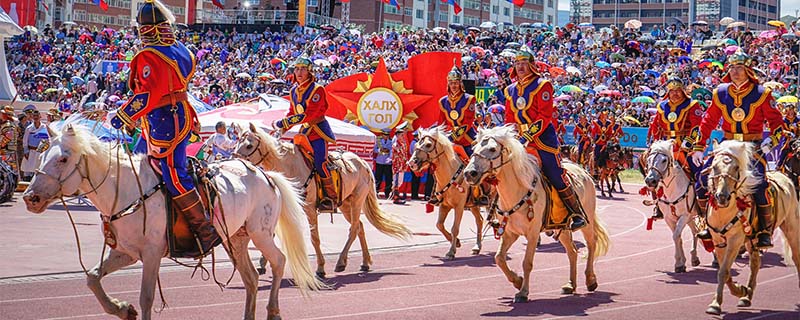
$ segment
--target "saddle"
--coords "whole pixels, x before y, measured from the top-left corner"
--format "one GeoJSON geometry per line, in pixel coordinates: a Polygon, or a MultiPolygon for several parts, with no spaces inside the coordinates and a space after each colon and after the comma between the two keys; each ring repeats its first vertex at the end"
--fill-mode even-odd
{"type": "MultiPolygon", "coordinates": [[[[189,227],[188,222],[177,206],[173,204],[172,197],[166,188],[161,188],[166,200],[166,205],[168,252],[168,257],[175,258],[197,258],[188,253],[200,251],[194,234],[189,227]]],[[[207,215],[214,210],[214,204],[218,195],[212,184],[211,180],[215,174],[209,171],[207,167],[199,160],[193,157],[187,157],[187,171],[192,178],[207,214],[206,219],[212,219],[207,215]]],[[[156,158],[150,158],[150,163],[151,167],[159,177],[163,177],[156,158]]]]}
{"type": "MultiPolygon", "coordinates": [[[[543,187],[548,191],[548,195],[545,200],[545,206],[542,229],[545,230],[566,229],[568,222],[568,212],[563,202],[557,192],[557,191],[543,174],[540,174],[540,178],[543,183],[543,187]]],[[[572,181],[573,179],[571,174],[567,172],[567,177],[570,181],[570,188],[573,186],[572,181]]]]}
{"type": "MultiPolygon", "coordinates": [[[[342,153],[338,151],[329,151],[326,162],[328,170],[333,180],[336,191],[336,197],[337,206],[341,205],[342,201],[342,192],[341,167],[345,165],[342,159],[342,153]]],[[[305,135],[298,134],[293,137],[293,142],[301,152],[306,166],[313,171],[315,170],[314,165],[314,153],[309,140],[305,135]]],[[[317,186],[317,199],[318,203],[324,197],[322,185],[319,175],[314,175],[315,182],[317,186]]]]}

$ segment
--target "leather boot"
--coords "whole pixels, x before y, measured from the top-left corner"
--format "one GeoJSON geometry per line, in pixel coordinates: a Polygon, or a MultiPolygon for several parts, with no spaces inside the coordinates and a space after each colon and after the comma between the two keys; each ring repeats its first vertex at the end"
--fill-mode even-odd
{"type": "Polygon", "coordinates": [[[472,193],[474,201],[474,205],[479,206],[487,206],[489,201],[487,196],[485,191],[484,193],[483,185],[481,184],[482,185],[472,187],[472,193]]]}
{"type": "Polygon", "coordinates": [[[571,222],[569,226],[570,230],[574,231],[586,226],[586,215],[581,205],[577,196],[572,188],[568,186],[568,187],[563,190],[558,191],[559,196],[563,202],[570,216],[571,222]]]}
{"type": "Polygon", "coordinates": [[[321,212],[334,212],[338,206],[337,201],[337,195],[334,183],[332,177],[324,178],[320,177],[321,186],[323,193],[323,197],[319,200],[318,205],[318,210],[321,212]]]}
{"type": "MultiPolygon", "coordinates": [[[[707,214],[708,204],[708,199],[704,199],[698,198],[697,201],[697,205],[698,215],[703,218],[705,218],[707,214]]],[[[708,240],[713,239],[707,227],[704,229],[699,231],[696,235],[698,239],[704,240],[708,240]]]]}
{"type": "Polygon", "coordinates": [[[771,241],[772,233],[772,205],[765,206],[757,206],[757,211],[758,219],[756,235],[757,241],[755,245],[757,249],[767,249],[772,247],[773,245],[771,241]]]}
{"type": "Polygon", "coordinates": [[[657,196],[655,192],[651,192],[651,196],[655,204],[654,211],[652,218],[656,220],[664,219],[664,217],[663,213],[658,205],[658,203],[657,196]]]}
{"type": "Polygon", "coordinates": [[[200,199],[199,194],[195,188],[193,190],[174,198],[173,201],[187,220],[190,228],[199,241],[201,251],[199,256],[204,256],[213,248],[222,242],[221,238],[215,230],[213,223],[206,218],[206,211],[200,199]]]}

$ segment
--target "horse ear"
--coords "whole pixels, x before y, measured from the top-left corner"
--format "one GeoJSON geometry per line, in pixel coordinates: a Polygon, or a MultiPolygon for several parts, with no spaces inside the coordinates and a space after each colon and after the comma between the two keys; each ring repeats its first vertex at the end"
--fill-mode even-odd
{"type": "Polygon", "coordinates": [[[72,136],[76,135],[75,134],[74,128],[73,128],[72,124],[68,124],[66,128],[66,134],[72,136]]]}
{"type": "Polygon", "coordinates": [[[256,133],[257,129],[256,131],[256,125],[255,127],[254,123],[250,122],[249,125],[249,130],[254,133],[256,133]]]}

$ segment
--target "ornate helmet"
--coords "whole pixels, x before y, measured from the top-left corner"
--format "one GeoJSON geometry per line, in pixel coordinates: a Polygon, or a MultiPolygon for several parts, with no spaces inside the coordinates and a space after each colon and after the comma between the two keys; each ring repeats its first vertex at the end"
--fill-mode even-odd
{"type": "Polygon", "coordinates": [[[686,85],[683,79],[680,78],[676,75],[670,75],[666,83],[666,87],[667,89],[665,93],[665,98],[668,98],[669,91],[674,90],[680,90],[681,93],[683,93],[684,97],[689,98],[689,96],[686,92],[686,85]]]}
{"type": "Polygon", "coordinates": [[[171,45],[175,43],[176,39],[171,26],[175,22],[175,18],[171,11],[162,3],[158,0],[145,0],[137,15],[136,21],[139,25],[139,33],[142,40],[145,45],[171,45]]]}
{"type": "Polygon", "coordinates": [[[456,64],[455,60],[452,69],[448,72],[447,76],[447,80],[450,81],[461,81],[463,80],[463,76],[461,72],[456,64]]]}
{"type": "MultiPolygon", "coordinates": [[[[539,76],[539,74],[534,64],[535,62],[535,56],[528,46],[524,45],[516,52],[515,57],[515,61],[527,61],[531,71],[534,75],[539,76]]],[[[512,68],[511,76],[512,78],[516,77],[516,72],[515,68],[512,68]]]]}
{"type": "MultiPolygon", "coordinates": [[[[746,71],[747,75],[753,82],[758,83],[759,81],[756,75],[754,70],[752,69],[753,61],[752,57],[748,55],[740,48],[733,54],[728,57],[727,64],[728,67],[736,65],[742,65],[746,67],[746,71]]],[[[727,73],[723,76],[722,81],[727,83],[731,82],[729,73],[727,73]]]]}
{"type": "Polygon", "coordinates": [[[14,110],[13,107],[7,105],[0,109],[0,113],[4,114],[10,117],[15,117],[15,115],[16,115],[14,110]]]}
{"type": "Polygon", "coordinates": [[[312,62],[309,57],[305,54],[302,54],[296,58],[293,64],[294,67],[306,67],[310,68],[312,66],[312,62]]]}

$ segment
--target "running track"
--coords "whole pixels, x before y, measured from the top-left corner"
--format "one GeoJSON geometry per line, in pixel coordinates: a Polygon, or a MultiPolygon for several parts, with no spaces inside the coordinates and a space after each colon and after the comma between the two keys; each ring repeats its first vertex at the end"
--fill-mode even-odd
{"type": "MultiPolygon", "coordinates": [[[[701,266],[682,274],[673,274],[673,248],[668,229],[663,222],[656,223],[652,231],[645,231],[645,218],[651,211],[641,205],[641,196],[623,193],[612,200],[599,200],[599,214],[607,225],[612,238],[612,250],[595,265],[600,287],[593,293],[587,293],[583,281],[583,263],[579,263],[578,294],[566,296],[559,293],[568,276],[567,258],[559,244],[546,236],[536,253],[529,303],[511,304],[516,291],[494,264],[493,255],[498,243],[490,236],[486,237],[482,254],[474,257],[468,252],[474,242],[474,225],[469,215],[463,219],[461,239],[464,244],[454,261],[442,261],[448,247],[433,226],[434,214],[425,214],[421,202],[399,207],[381,201],[384,208],[403,217],[417,235],[411,242],[397,241],[379,234],[370,225],[366,226],[374,263],[369,273],[359,273],[360,253],[357,242],[351,252],[347,271],[333,274],[336,254],[328,255],[326,267],[331,290],[312,295],[310,299],[302,298],[298,290],[284,280],[280,303],[284,319],[532,319],[581,318],[604,319],[800,319],[800,290],[794,268],[785,266],[781,258],[782,244],[776,238],[776,247],[765,255],[752,308],[736,309],[736,298],[726,292],[722,317],[712,317],[703,313],[715,290],[716,270],[709,267],[711,255],[700,251],[701,266]]],[[[77,263],[72,233],[61,211],[54,207],[43,216],[34,216],[25,212],[21,202],[0,207],[7,222],[0,226],[3,242],[0,246],[0,286],[0,319],[108,319],[87,288],[77,263]]],[[[191,270],[171,266],[166,259],[160,275],[168,307],[154,319],[241,319],[245,291],[237,276],[223,293],[211,282],[190,278],[191,270]]],[[[110,295],[130,302],[138,307],[139,269],[135,266],[107,277],[103,283],[110,295]]],[[[96,212],[76,212],[87,264],[94,265],[99,254],[96,212]]],[[[343,245],[346,222],[338,215],[330,225],[328,216],[320,216],[324,251],[334,253],[343,245]]],[[[259,319],[266,318],[266,301],[271,283],[268,275],[263,275],[261,282],[257,311],[259,319]]],[[[524,247],[520,241],[511,248],[509,265],[520,273],[524,247]]],[[[744,282],[749,271],[744,265],[734,266],[735,280],[744,282]]],[[[232,269],[227,263],[220,266],[220,278],[226,278],[232,269]]],[[[684,244],[688,256],[690,235],[687,228],[684,244]]]]}

